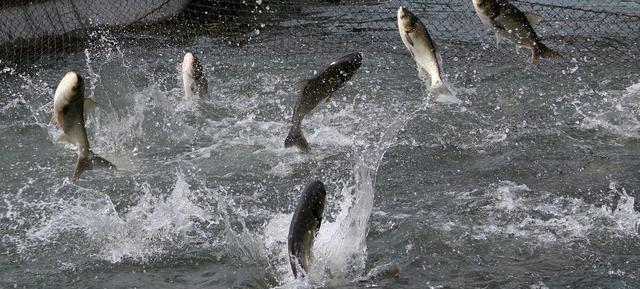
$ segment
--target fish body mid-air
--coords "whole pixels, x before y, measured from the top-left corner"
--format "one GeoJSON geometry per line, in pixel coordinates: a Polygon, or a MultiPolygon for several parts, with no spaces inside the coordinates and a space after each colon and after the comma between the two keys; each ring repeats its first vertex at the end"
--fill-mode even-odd
{"type": "Polygon", "coordinates": [[[400,7],[397,12],[397,21],[400,34],[402,41],[415,61],[418,69],[419,73],[429,76],[431,83],[430,90],[437,97],[451,96],[452,102],[460,102],[453,94],[447,85],[443,81],[441,75],[442,71],[438,55],[437,48],[426,27],[419,18],[405,7],[400,7]]]}
{"type": "Polygon", "coordinates": [[[84,112],[96,106],[94,101],[84,96],[84,79],[77,73],[72,71],[67,73],[60,82],[56,89],[54,98],[53,117],[52,119],[63,131],[57,139],[69,142],[75,145],[77,149],[77,158],[73,177],[77,180],[84,171],[98,168],[107,169],[116,169],[115,165],[103,158],[93,153],[90,147],[85,126],[84,112]]]}
{"type": "Polygon", "coordinates": [[[313,181],[305,188],[301,194],[289,228],[288,241],[288,249],[290,261],[293,273],[296,278],[304,276],[310,265],[313,260],[312,251],[313,244],[323,219],[326,197],[326,190],[324,184],[320,181],[313,181]]]}
{"type": "Polygon", "coordinates": [[[472,0],[474,8],[480,19],[486,27],[495,31],[496,41],[499,45],[502,39],[507,39],[516,45],[516,47],[523,47],[531,50],[531,64],[537,63],[538,58],[562,58],[561,54],[547,47],[541,40],[533,28],[534,25],[541,21],[542,17],[536,14],[523,12],[512,4],[505,0],[472,0]]]}
{"type": "Polygon", "coordinates": [[[299,87],[301,88],[301,92],[293,111],[292,121],[292,125],[288,134],[285,140],[285,148],[294,146],[305,152],[309,150],[309,145],[303,134],[301,125],[304,118],[323,101],[328,102],[334,93],[353,77],[360,67],[362,62],[362,53],[357,52],[346,55],[333,62],[322,72],[316,77],[299,82],[299,87]]]}
{"type": "Polygon", "coordinates": [[[182,71],[182,78],[183,82],[184,94],[186,98],[191,98],[195,96],[202,97],[206,96],[208,93],[208,82],[206,78],[203,73],[203,68],[198,58],[194,56],[191,52],[186,52],[183,58],[181,73],[182,71]]]}

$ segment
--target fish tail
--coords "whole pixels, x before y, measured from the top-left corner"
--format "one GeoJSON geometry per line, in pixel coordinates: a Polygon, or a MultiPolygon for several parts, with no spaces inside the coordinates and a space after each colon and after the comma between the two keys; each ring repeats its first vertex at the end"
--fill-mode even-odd
{"type": "Polygon", "coordinates": [[[91,152],[90,152],[88,157],[84,157],[78,156],[76,163],[74,174],[74,179],[78,179],[83,172],[87,170],[100,169],[117,170],[116,166],[107,160],[91,152]]]}
{"type": "Polygon", "coordinates": [[[453,94],[450,89],[443,81],[439,80],[432,82],[431,89],[432,93],[437,96],[444,95],[453,95],[453,94]]]}
{"type": "Polygon", "coordinates": [[[288,135],[285,140],[285,148],[288,148],[293,146],[297,147],[304,152],[305,152],[309,150],[309,146],[307,141],[304,136],[300,127],[296,126],[295,126],[290,129],[290,130],[288,135]]]}
{"type": "Polygon", "coordinates": [[[448,104],[460,104],[463,102],[456,97],[456,96],[446,84],[440,80],[432,83],[431,90],[435,98],[436,102],[448,104]]]}
{"type": "Polygon", "coordinates": [[[541,43],[536,49],[536,52],[537,56],[544,58],[553,59],[562,58],[563,56],[559,53],[549,48],[545,45],[541,43]]]}

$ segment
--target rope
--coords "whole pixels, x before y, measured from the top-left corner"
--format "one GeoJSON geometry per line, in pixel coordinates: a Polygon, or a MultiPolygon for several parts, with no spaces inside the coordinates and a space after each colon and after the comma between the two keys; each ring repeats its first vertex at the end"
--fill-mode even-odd
{"type": "Polygon", "coordinates": [[[77,19],[80,23],[83,29],[88,30],[87,26],[82,19],[78,9],[76,5],[75,4],[74,0],[68,0],[69,3],[77,19]]]}

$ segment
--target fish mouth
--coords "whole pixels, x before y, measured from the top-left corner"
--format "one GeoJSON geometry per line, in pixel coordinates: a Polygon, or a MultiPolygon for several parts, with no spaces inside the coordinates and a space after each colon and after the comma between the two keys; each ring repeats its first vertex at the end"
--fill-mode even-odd
{"type": "Polygon", "coordinates": [[[82,95],[84,91],[83,78],[79,74],[74,71],[70,71],[65,75],[58,85],[56,89],[55,95],[62,97],[68,102],[73,101],[77,99],[82,95]]]}
{"type": "Polygon", "coordinates": [[[408,10],[402,6],[401,5],[398,9],[397,14],[398,18],[403,18],[407,16],[407,13],[406,13],[408,10]]]}

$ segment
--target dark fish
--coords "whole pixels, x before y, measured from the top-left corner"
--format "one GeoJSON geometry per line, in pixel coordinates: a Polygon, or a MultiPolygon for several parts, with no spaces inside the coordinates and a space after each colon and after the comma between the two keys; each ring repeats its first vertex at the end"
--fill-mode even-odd
{"type": "Polygon", "coordinates": [[[518,47],[522,47],[532,50],[531,63],[536,64],[538,57],[547,58],[559,58],[563,56],[543,44],[531,25],[536,24],[542,19],[539,15],[528,13],[524,13],[516,7],[505,0],[472,0],[475,9],[484,25],[491,29],[495,30],[496,36],[496,42],[499,44],[504,37],[512,42],[518,47]]]}
{"type": "Polygon", "coordinates": [[[297,206],[289,229],[288,244],[289,257],[293,273],[296,278],[304,276],[313,258],[312,251],[314,240],[319,230],[323,218],[326,196],[326,191],[322,182],[318,181],[314,181],[305,188],[301,195],[297,206]]]}
{"type": "Polygon", "coordinates": [[[295,146],[304,151],[308,151],[309,147],[308,143],[303,134],[301,127],[303,118],[317,106],[323,100],[328,102],[334,92],[344,85],[357,71],[361,65],[362,61],[362,53],[353,53],[348,55],[344,56],[330,64],[328,68],[314,78],[303,80],[299,84],[302,91],[294,110],[292,118],[292,126],[285,140],[285,147],[290,147],[295,146]]]}

